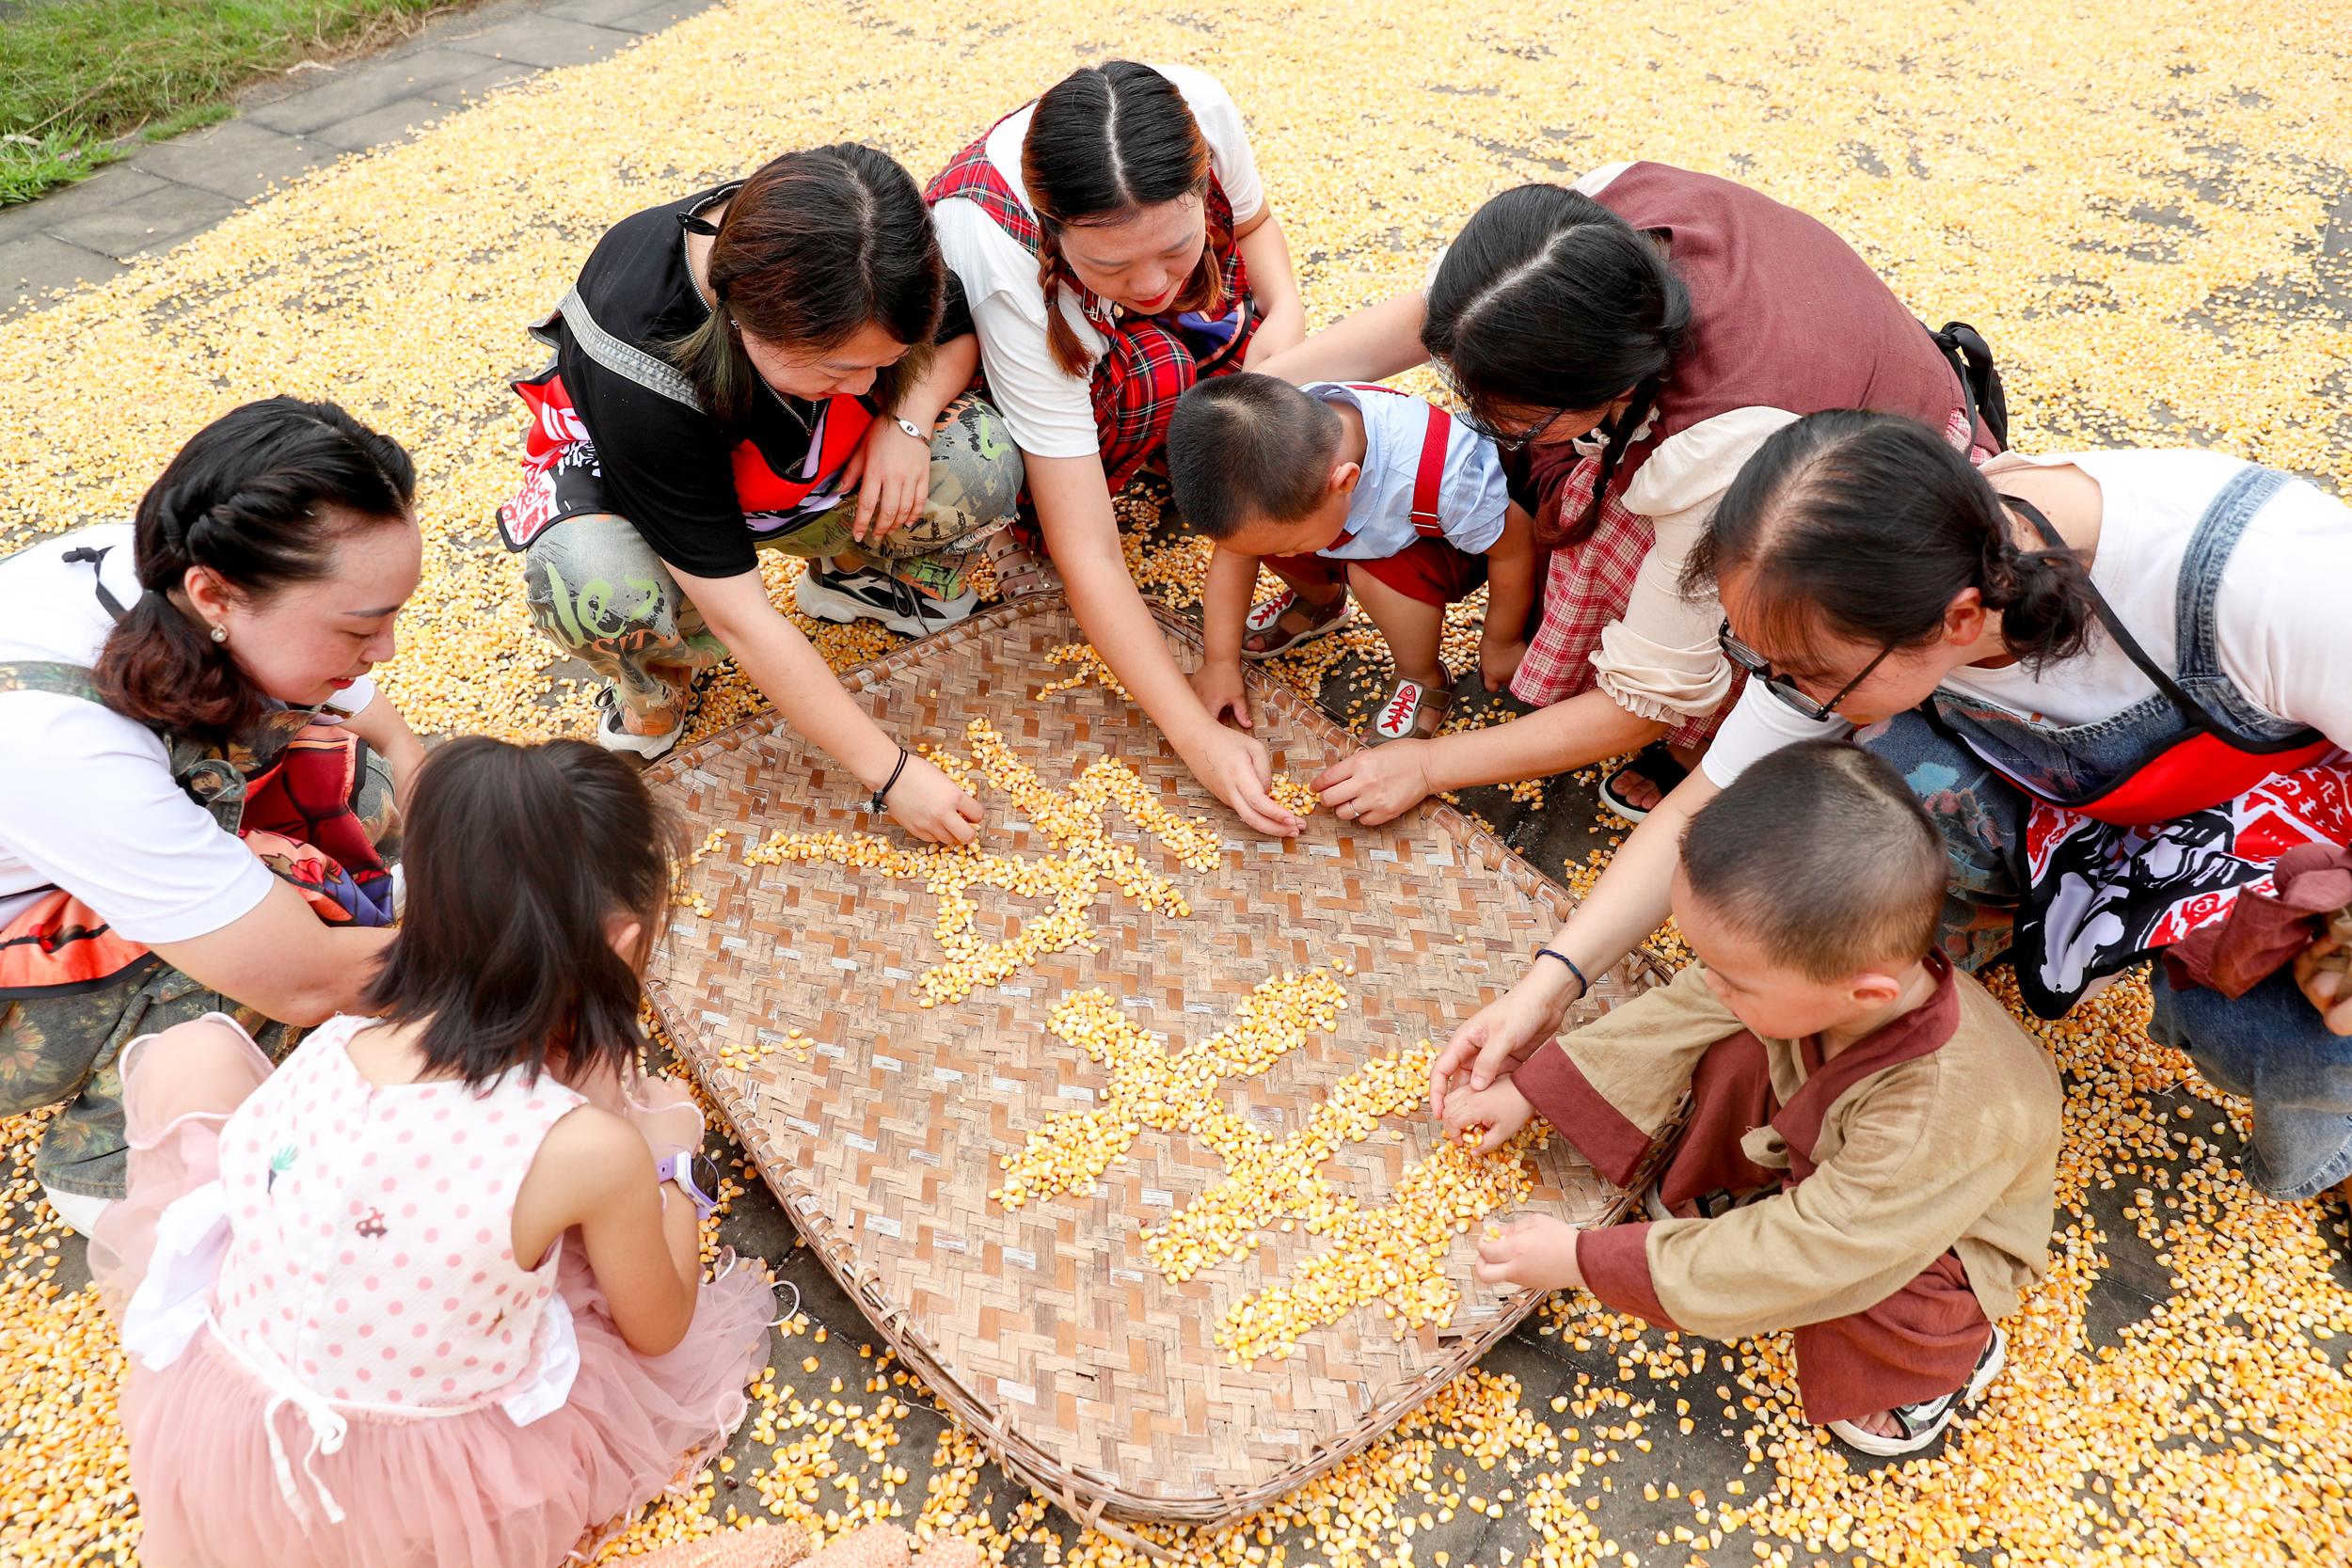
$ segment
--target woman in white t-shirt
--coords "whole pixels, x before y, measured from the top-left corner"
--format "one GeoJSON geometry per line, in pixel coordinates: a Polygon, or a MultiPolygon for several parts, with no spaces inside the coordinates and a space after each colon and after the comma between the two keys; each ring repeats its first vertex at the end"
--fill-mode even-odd
{"type": "Polygon", "coordinates": [[[67,1101],[36,1155],[36,1173],[68,1219],[85,1229],[101,1203],[121,1196],[125,1166],[118,1056],[129,1038],[213,1012],[230,1012],[269,1043],[353,1006],[389,935],[396,885],[388,863],[401,784],[421,759],[421,742],[366,677],[392,651],[394,619],[419,581],[421,544],[412,510],[414,467],[401,447],[332,404],[279,397],[238,407],[198,433],[142,498],[134,523],[91,527],[34,545],[0,562],[0,1116],[67,1101]]]}
{"type": "Polygon", "coordinates": [[[1266,201],[1240,113],[1220,86],[1199,71],[1116,60],[1076,71],[966,148],[926,189],[942,249],[971,307],[987,391],[1020,447],[1043,540],[1087,635],[1200,779],[1258,830],[1291,834],[1300,823],[1269,796],[1270,759],[1263,743],[1217,724],[1195,696],[1143,606],[1120,551],[1111,498],[1161,446],[1178,398],[1200,378],[1242,369],[1303,340],[1304,315],[1285,241],[1266,201]]]}
{"type": "Polygon", "coordinates": [[[2304,482],[2215,452],[2132,451],[1994,460],[1979,470],[1920,425],[1883,415],[1840,410],[1802,419],[1767,440],[1724,495],[1687,580],[1720,587],[1725,653],[1751,679],[1701,768],[1636,832],[1551,945],[1566,962],[1544,962],[1457,1033],[1435,1069],[1436,1098],[1462,1068],[1482,1075],[1552,1031],[1583,985],[1662,920],[1681,832],[1692,815],[1756,758],[1800,739],[1850,733],[1901,769],[1947,841],[1954,879],[1943,939],[1949,956],[1970,967],[2008,956],[2026,1004],[2051,1018],[2122,970],[2156,954],[2154,1037],[2187,1049],[2208,1080],[2254,1102],[2248,1175],[2272,1196],[2300,1200],[2352,1179],[2352,1002],[2330,939],[2306,942],[2273,897],[2273,867],[2289,850],[2334,863],[2352,834],[2352,704],[2340,587],[2352,572],[2352,509],[2304,482]],[[2247,931],[2262,931],[2266,964],[2248,961],[2247,931]]]}

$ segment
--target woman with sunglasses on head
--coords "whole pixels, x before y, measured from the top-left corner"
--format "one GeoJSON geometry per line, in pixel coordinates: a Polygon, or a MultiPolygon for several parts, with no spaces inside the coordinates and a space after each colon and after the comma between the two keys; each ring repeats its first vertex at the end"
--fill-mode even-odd
{"type": "MultiPolygon", "coordinates": [[[[1721,724],[1738,676],[1714,641],[1715,610],[1679,596],[1681,568],[1724,487],[1764,438],[1801,414],[1862,405],[1907,415],[1979,457],[1998,451],[2006,420],[1988,350],[1964,325],[1931,335],[1846,242],[1816,219],[1733,182],[1649,162],[1608,165],[1568,186],[1527,184],[1493,198],[1472,217],[1420,290],[1362,311],[1258,368],[1293,380],[1370,380],[1435,358],[1480,427],[1502,447],[1549,558],[1540,619],[1510,690],[1543,711],[1502,725],[1360,752],[1314,781],[1338,815],[1379,824],[1436,792],[1549,775],[1625,752],[1642,753],[1603,785],[1612,808],[1637,821],[1677,779],[1721,724]]],[[[1337,626],[1302,604],[1282,621],[1300,641],[1337,626]]]]}
{"type": "Polygon", "coordinates": [[[869,619],[914,639],[955,626],[977,606],[966,573],[1013,512],[1021,463],[993,408],[967,391],[979,354],[914,180],[886,153],[852,142],[785,152],[742,179],[655,205],[623,219],[599,239],[556,309],[533,327],[555,360],[515,388],[531,411],[522,486],[498,514],[503,540],[521,553],[529,610],[539,632],[602,678],[597,745],[649,760],[668,752],[686,733],[701,678],[730,656],[787,721],[871,793],[872,808],[926,843],[972,843],[983,816],[978,800],[875,722],[848,694],[803,634],[771,599],[758,562],[766,550],[805,559],[793,598],[802,614],[837,623],[869,619]]]}
{"type": "Polygon", "coordinates": [[[2216,452],[2139,450],[1993,460],[1979,470],[1915,422],[1843,410],[1808,416],[1771,436],[1724,495],[1687,573],[1692,589],[1720,595],[1723,647],[1751,679],[1701,767],[1632,835],[1541,963],[1454,1037],[1432,1079],[1439,1102],[1454,1072],[1485,1075],[1551,1033],[1584,985],[1662,920],[1682,826],[1756,758],[1803,739],[1848,733],[1898,766],[1945,834],[1954,877],[1942,939],[1949,957],[1970,969],[2007,954],[2027,1006],[2054,1019],[2109,977],[2158,952],[2153,1037],[2187,1049],[2209,1082],[2254,1101],[2249,1178],[2274,1197],[2303,1199],[2352,1180],[2352,993],[2344,947],[2311,920],[2343,905],[2352,875],[2352,683],[2343,678],[2339,585],[2352,567],[2352,510],[2307,483],[2216,452]]]}
{"type": "Polygon", "coordinates": [[[1087,636],[1200,781],[1259,832],[1295,834],[1300,820],[1270,797],[1271,759],[1263,742],[1220,725],[1194,692],[1144,606],[1122,554],[1111,499],[1163,446],[1179,397],[1200,379],[1248,368],[1302,340],[1305,318],[1283,234],[1265,196],[1241,114],[1222,87],[1200,71],[1116,60],[1076,71],[968,146],[927,187],[941,245],[970,302],[987,389],[1020,448],[1042,540],[1087,636]]]}

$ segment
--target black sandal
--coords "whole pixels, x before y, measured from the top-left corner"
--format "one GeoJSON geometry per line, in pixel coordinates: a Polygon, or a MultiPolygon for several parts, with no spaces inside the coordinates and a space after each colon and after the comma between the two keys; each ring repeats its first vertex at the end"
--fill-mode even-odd
{"type": "Polygon", "coordinates": [[[1629,775],[1638,775],[1650,781],[1657,787],[1661,800],[1689,776],[1689,769],[1675,757],[1663,740],[1652,742],[1605,780],[1598,792],[1602,804],[1616,816],[1634,825],[1645,819],[1651,809],[1635,805],[1625,798],[1623,783],[1629,775]]]}

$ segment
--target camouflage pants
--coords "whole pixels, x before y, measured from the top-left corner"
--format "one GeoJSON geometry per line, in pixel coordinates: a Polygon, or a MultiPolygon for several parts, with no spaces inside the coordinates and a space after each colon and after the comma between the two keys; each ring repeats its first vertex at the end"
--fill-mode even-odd
{"type": "MultiPolygon", "coordinates": [[[[75,1195],[110,1199],[123,1196],[127,1165],[119,1060],[122,1049],[135,1039],[217,1011],[235,1019],[275,1060],[291,1048],[300,1032],[239,1004],[156,958],[133,980],[81,994],[0,1003],[0,1117],[11,1117],[64,1101],[66,1108],[52,1120],[35,1159],[35,1175],[44,1185],[75,1195]]],[[[398,826],[389,768],[371,751],[354,806],[389,863],[397,854],[398,826]]]]}
{"type": "MultiPolygon", "coordinates": [[[[548,526],[529,544],[524,562],[528,609],[540,633],[610,682],[624,708],[648,721],[682,710],[695,673],[722,662],[728,655],[665,565],[627,518],[607,511],[567,516],[548,526]]],[[[928,499],[916,516],[883,539],[860,547],[850,537],[856,506],[854,496],[793,530],[755,539],[756,547],[810,559],[854,558],[942,598],[961,596],[965,575],[1013,515],[1024,476],[1021,455],[1001,418],[985,400],[967,392],[943,409],[933,435],[928,499]]]]}

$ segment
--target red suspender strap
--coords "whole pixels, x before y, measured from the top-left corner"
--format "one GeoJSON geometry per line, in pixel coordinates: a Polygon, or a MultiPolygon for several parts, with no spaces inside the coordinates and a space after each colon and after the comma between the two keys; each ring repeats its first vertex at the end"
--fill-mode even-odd
{"type": "Polygon", "coordinates": [[[1442,539],[1445,533],[1438,508],[1450,436],[1451,416],[1444,410],[1431,405],[1415,478],[1411,515],[1417,535],[1424,538],[1442,539]]]}
{"type": "MultiPolygon", "coordinates": [[[[1446,537],[1439,512],[1439,501],[1452,422],[1450,414],[1430,404],[1422,451],[1417,464],[1410,514],[1418,537],[1439,539],[1446,537]]],[[[1407,395],[1392,388],[1375,384],[1348,384],[1354,390],[1407,395]]]]}

